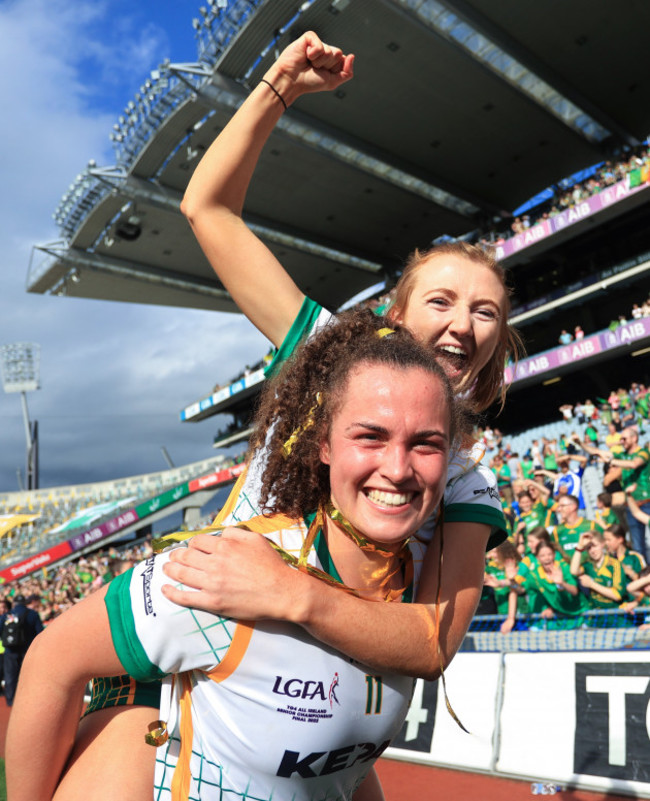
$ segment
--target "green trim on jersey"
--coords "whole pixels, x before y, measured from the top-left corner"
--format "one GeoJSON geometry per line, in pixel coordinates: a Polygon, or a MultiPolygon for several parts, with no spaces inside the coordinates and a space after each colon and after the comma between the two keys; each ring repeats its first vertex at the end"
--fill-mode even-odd
{"type": "Polygon", "coordinates": [[[556,545],[557,549],[564,559],[570,563],[573,552],[579,541],[580,534],[595,530],[595,522],[584,517],[579,517],[575,524],[560,524],[554,527],[551,533],[551,540],[556,545]]]}
{"type": "Polygon", "coordinates": [[[344,584],[337,570],[328,548],[327,541],[321,529],[318,533],[314,545],[315,549],[323,570],[332,578],[342,585],[344,584]]]}
{"type": "Polygon", "coordinates": [[[629,461],[639,458],[643,459],[643,464],[636,468],[622,468],[621,477],[621,484],[624,489],[633,484],[636,484],[636,488],[633,494],[634,499],[639,503],[643,503],[650,499],[650,453],[647,448],[638,447],[633,453],[624,452],[615,456],[618,459],[629,461]]]}
{"type": "MultiPolygon", "coordinates": [[[[327,309],[309,297],[305,296],[301,307],[288,332],[270,363],[265,368],[265,378],[273,378],[295,350],[312,332],[322,312],[326,312],[334,317],[327,309]]],[[[388,311],[387,305],[385,304],[372,310],[378,316],[384,316],[388,311]]]]}
{"type": "Polygon", "coordinates": [[[265,367],[265,378],[273,378],[309,332],[311,332],[323,308],[320,304],[305,296],[302,305],[287,334],[275,354],[271,362],[265,367]]]}
{"type": "Polygon", "coordinates": [[[108,586],[105,602],[108,613],[112,639],[118,657],[127,673],[138,681],[150,681],[163,678],[166,674],[155,665],[151,663],[137,635],[131,602],[130,585],[133,572],[133,568],[116,577],[108,586]]]}
{"type": "Polygon", "coordinates": [[[627,594],[625,577],[621,564],[617,559],[606,554],[600,567],[596,567],[590,559],[583,556],[581,563],[584,573],[594,580],[597,584],[612,590],[619,596],[616,600],[607,598],[589,587],[589,602],[592,607],[597,608],[611,609],[616,608],[623,602],[627,594]]]}
{"type": "Polygon", "coordinates": [[[619,523],[619,520],[615,512],[610,508],[604,515],[601,509],[596,510],[594,514],[594,523],[599,530],[603,531],[611,526],[619,523]]]}
{"type": "Polygon", "coordinates": [[[450,504],[444,508],[444,522],[474,522],[488,525],[492,530],[486,546],[486,552],[504,542],[507,538],[506,521],[503,512],[493,507],[468,503],[450,504]]]}
{"type": "MultiPolygon", "coordinates": [[[[313,546],[323,570],[332,578],[342,585],[344,584],[333,562],[326,539],[323,535],[322,528],[317,533],[313,546]]],[[[317,512],[312,512],[303,515],[303,519],[306,529],[309,530],[316,516],[317,512]]]]}

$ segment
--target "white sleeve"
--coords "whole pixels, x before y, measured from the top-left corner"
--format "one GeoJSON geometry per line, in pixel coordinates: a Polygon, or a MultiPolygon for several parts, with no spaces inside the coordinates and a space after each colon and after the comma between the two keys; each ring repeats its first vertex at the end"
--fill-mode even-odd
{"type": "MultiPolygon", "coordinates": [[[[199,610],[181,607],[166,599],[161,590],[162,585],[173,583],[163,572],[162,567],[169,559],[169,552],[150,557],[110,583],[106,601],[113,640],[118,656],[128,673],[135,678],[146,681],[168,674],[194,669],[210,670],[220,663],[228,651],[236,625],[236,621],[199,610]]],[[[178,583],[178,588],[191,590],[178,583]]]]}

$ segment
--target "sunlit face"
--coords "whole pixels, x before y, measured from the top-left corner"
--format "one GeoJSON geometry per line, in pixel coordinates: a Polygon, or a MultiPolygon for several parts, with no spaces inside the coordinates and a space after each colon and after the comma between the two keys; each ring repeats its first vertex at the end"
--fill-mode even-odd
{"type": "Polygon", "coordinates": [[[603,537],[604,545],[608,553],[613,556],[616,556],[619,547],[621,543],[621,540],[608,530],[603,531],[603,537]]]}
{"type": "Polygon", "coordinates": [[[457,255],[440,255],[432,257],[417,268],[413,281],[413,287],[405,308],[394,312],[394,319],[408,328],[416,339],[435,349],[436,357],[456,390],[469,388],[493,354],[499,342],[506,305],[505,291],[499,278],[486,266],[457,255]]]}
{"type": "Polygon", "coordinates": [[[573,518],[577,515],[577,505],[566,495],[558,500],[557,507],[557,511],[563,523],[573,522],[573,518]]]}
{"type": "Polygon", "coordinates": [[[546,570],[551,569],[555,560],[555,553],[551,547],[544,546],[539,548],[537,555],[538,560],[543,568],[546,570]]]}
{"type": "Polygon", "coordinates": [[[523,495],[518,498],[519,507],[522,513],[526,513],[530,511],[532,507],[532,500],[528,495],[523,495]]]}
{"type": "Polygon", "coordinates": [[[588,543],[587,548],[587,552],[589,557],[595,562],[599,562],[603,556],[605,548],[604,543],[596,538],[592,538],[592,540],[588,543]]]}
{"type": "Polygon", "coordinates": [[[619,434],[619,440],[622,445],[624,449],[627,453],[633,452],[636,447],[638,442],[638,438],[635,432],[627,429],[619,434]]]}
{"type": "Polygon", "coordinates": [[[449,445],[449,412],[440,379],[419,368],[402,369],[375,364],[358,366],[350,375],[341,403],[332,421],[328,440],[321,444],[321,460],[330,466],[331,497],[334,504],[355,528],[371,540],[387,544],[399,544],[419,529],[440,501],[445,486],[449,445]]]}

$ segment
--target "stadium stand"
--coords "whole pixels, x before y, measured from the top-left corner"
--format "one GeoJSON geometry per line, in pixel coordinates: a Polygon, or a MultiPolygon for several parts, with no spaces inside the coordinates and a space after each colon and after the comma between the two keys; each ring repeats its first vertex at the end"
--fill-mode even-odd
{"type": "MultiPolygon", "coordinates": [[[[187,510],[195,512],[197,503],[192,493],[199,493],[206,487],[216,487],[233,482],[232,470],[242,460],[219,455],[214,458],[160,472],[129,477],[98,483],[0,494],[0,563],[3,573],[15,563],[63,544],[84,532],[101,530],[107,523],[125,517],[123,524],[113,526],[113,531],[102,531],[102,544],[111,540],[109,535],[124,536],[128,529],[135,531],[150,526],[154,515],[160,509],[186,509],[186,521],[191,518],[190,528],[200,527],[201,519],[196,514],[188,515],[187,510]],[[143,510],[137,516],[133,516],[133,509],[143,510]],[[219,481],[211,480],[223,473],[219,481]]],[[[208,499],[200,494],[202,507],[208,499]]]]}

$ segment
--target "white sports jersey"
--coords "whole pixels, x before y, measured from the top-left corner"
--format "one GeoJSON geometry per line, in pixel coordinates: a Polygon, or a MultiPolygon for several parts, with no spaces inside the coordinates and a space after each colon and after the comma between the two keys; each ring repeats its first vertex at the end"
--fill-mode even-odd
{"type": "MultiPolygon", "coordinates": [[[[450,454],[446,486],[443,497],[444,519],[448,522],[474,522],[486,524],[493,530],[487,546],[487,551],[506,539],[505,521],[494,473],[482,464],[485,448],[481,443],[474,443],[471,448],[455,450],[450,454]]],[[[223,515],[219,515],[219,522],[225,525],[241,522],[260,514],[259,503],[261,487],[261,478],[264,468],[265,456],[263,451],[252,461],[242,482],[232,494],[223,515]]],[[[306,298],[288,334],[278,351],[270,369],[273,373],[291,354],[303,339],[320,329],[332,318],[332,314],[310,299],[306,298]]],[[[434,516],[418,534],[426,541],[431,539],[437,520],[434,516]]]]}
{"type": "MultiPolygon", "coordinates": [[[[415,681],[405,676],[381,675],[311,638],[301,627],[286,622],[240,622],[172,604],[162,594],[159,587],[170,580],[161,571],[170,554],[165,553],[150,558],[110,583],[106,599],[114,645],[122,663],[131,676],[144,681],[180,673],[164,681],[161,717],[167,720],[170,739],[157,750],[154,799],[180,801],[192,799],[243,799],[265,801],[328,801],[350,799],[371,766],[401,728],[415,681]]],[[[297,557],[307,532],[304,524],[281,518],[282,529],[265,535],[297,557]]],[[[309,563],[325,570],[331,563],[324,537],[319,535],[309,554],[309,563]]],[[[415,542],[415,552],[424,547],[415,542]]]]}

